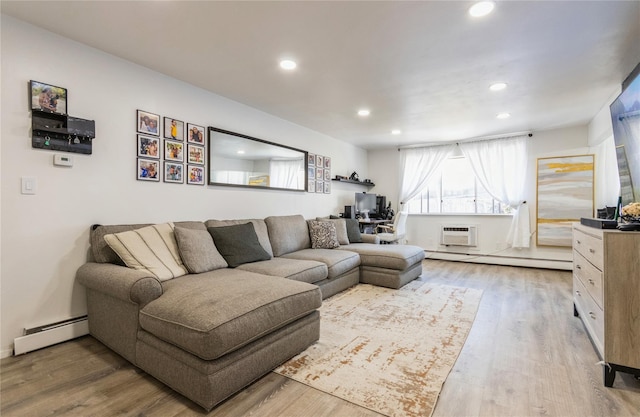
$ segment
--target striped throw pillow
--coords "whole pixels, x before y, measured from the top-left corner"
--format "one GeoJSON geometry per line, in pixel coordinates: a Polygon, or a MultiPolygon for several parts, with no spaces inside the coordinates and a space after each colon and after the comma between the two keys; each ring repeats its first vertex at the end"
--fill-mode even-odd
{"type": "Polygon", "coordinates": [[[178,248],[174,233],[174,223],[164,223],[145,227],[130,231],[105,235],[104,239],[128,267],[148,272],[162,281],[181,276],[188,273],[180,257],[178,248]]]}

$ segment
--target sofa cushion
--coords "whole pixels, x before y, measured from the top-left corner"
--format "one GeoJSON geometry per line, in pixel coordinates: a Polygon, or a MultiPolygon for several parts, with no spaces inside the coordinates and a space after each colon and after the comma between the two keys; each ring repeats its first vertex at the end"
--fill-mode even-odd
{"type": "Polygon", "coordinates": [[[312,220],[308,222],[312,249],[333,249],[340,246],[337,236],[335,224],[328,221],[316,221],[312,220]]]}
{"type": "Polygon", "coordinates": [[[212,220],[214,219],[205,221],[206,227],[214,227],[227,226],[240,224],[244,224],[251,222],[254,226],[255,232],[261,245],[270,256],[273,256],[273,252],[269,238],[269,234],[264,219],[246,219],[224,220],[212,220]]]}
{"type": "Polygon", "coordinates": [[[188,274],[180,257],[173,229],[173,223],[165,223],[119,233],[105,235],[104,238],[107,243],[128,267],[150,273],[160,280],[166,280],[188,274]]]}
{"type": "Polygon", "coordinates": [[[354,252],[349,252],[345,247],[345,250],[325,249],[305,249],[283,255],[284,258],[291,259],[313,260],[326,264],[328,268],[328,278],[332,279],[341,275],[360,265],[360,258],[358,254],[354,252]]]}
{"type": "Polygon", "coordinates": [[[244,264],[239,266],[237,269],[249,271],[266,275],[276,276],[311,283],[315,283],[327,278],[328,270],[326,264],[316,261],[307,260],[289,259],[278,257],[270,260],[244,264]]]}
{"type": "Polygon", "coordinates": [[[112,225],[100,225],[96,224],[91,227],[90,234],[90,238],[92,257],[92,261],[99,263],[111,263],[126,266],[122,260],[111,248],[104,239],[104,235],[119,233],[138,229],[152,225],[150,224],[112,225]]]}
{"type": "Polygon", "coordinates": [[[227,267],[229,265],[218,251],[215,245],[211,235],[207,230],[198,230],[179,227],[175,227],[174,232],[180,255],[183,262],[188,271],[196,274],[227,267]]]}
{"type": "Polygon", "coordinates": [[[367,266],[383,268],[401,271],[405,270],[414,265],[421,262],[425,258],[424,250],[419,247],[411,245],[382,245],[363,243],[358,244],[352,244],[348,246],[348,251],[357,252],[360,256],[362,266],[367,266]]]}
{"type": "Polygon", "coordinates": [[[145,306],[140,313],[140,325],[144,330],[205,360],[214,360],[270,333],[316,310],[321,304],[321,292],[317,286],[284,278],[262,275],[236,269],[221,269],[198,275],[189,275],[163,283],[163,295],[145,306]]]}
{"type": "Polygon", "coordinates": [[[214,242],[220,253],[226,261],[229,267],[234,268],[245,263],[268,260],[272,258],[259,243],[253,224],[249,222],[247,223],[228,226],[213,227],[209,227],[208,230],[212,237],[214,242]]]}
{"type": "Polygon", "coordinates": [[[360,227],[358,219],[345,219],[345,222],[347,230],[348,239],[350,243],[361,243],[363,239],[362,240],[362,235],[360,231],[360,227]]]}
{"type": "Polygon", "coordinates": [[[346,219],[342,219],[326,218],[317,217],[316,220],[319,221],[326,221],[331,222],[335,225],[337,238],[340,245],[346,245],[350,244],[347,231],[346,219]]]}
{"type": "Polygon", "coordinates": [[[307,223],[303,216],[299,215],[292,215],[290,216],[271,216],[266,218],[265,222],[267,226],[270,240],[273,250],[273,255],[277,257],[298,250],[310,248],[311,244],[307,223]]]}

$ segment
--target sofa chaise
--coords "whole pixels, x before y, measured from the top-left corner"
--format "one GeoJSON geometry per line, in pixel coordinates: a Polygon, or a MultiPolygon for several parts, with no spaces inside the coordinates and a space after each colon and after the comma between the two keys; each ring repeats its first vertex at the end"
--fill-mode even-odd
{"type": "Polygon", "coordinates": [[[86,290],[90,334],[135,365],[208,410],[317,341],[319,337],[320,316],[318,310],[323,300],[360,282],[397,288],[420,276],[424,250],[408,245],[377,245],[375,235],[354,235],[357,243],[349,241],[353,227],[348,230],[344,220],[306,220],[301,216],[273,216],[261,219],[189,221],[154,225],[149,224],[93,226],[91,230],[91,260],[77,270],[77,278],[86,290]]]}

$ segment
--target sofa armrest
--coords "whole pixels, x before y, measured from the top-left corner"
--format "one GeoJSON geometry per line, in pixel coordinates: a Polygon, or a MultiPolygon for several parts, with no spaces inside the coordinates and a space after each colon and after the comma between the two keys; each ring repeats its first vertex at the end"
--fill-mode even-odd
{"type": "Polygon", "coordinates": [[[79,282],[88,288],[111,296],[124,301],[135,303],[142,307],[160,296],[163,292],[162,285],[158,279],[147,272],[132,269],[127,267],[106,263],[94,263],[90,262],[81,266],[78,270],[76,276],[79,282]]]}
{"type": "Polygon", "coordinates": [[[362,234],[362,243],[369,243],[376,244],[380,244],[380,239],[377,235],[373,234],[362,234]]]}

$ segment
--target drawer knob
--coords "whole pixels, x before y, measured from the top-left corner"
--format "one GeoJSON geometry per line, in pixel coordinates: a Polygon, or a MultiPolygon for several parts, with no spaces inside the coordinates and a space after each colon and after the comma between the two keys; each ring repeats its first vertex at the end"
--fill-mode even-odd
{"type": "Polygon", "coordinates": [[[576,290],[576,294],[581,297],[581,294],[579,290],[576,290]]]}
{"type": "Polygon", "coordinates": [[[595,285],[595,283],[592,279],[588,279],[589,284],[594,285],[595,285]]]}
{"type": "Polygon", "coordinates": [[[591,248],[590,247],[589,252],[593,254],[594,252],[595,254],[595,250],[591,248]]]}
{"type": "Polygon", "coordinates": [[[582,270],[581,265],[577,264],[576,267],[576,269],[581,270],[581,268],[582,270]]]}
{"type": "Polygon", "coordinates": [[[596,319],[596,315],[592,312],[590,312],[588,313],[591,318],[595,320],[596,319]]]}

